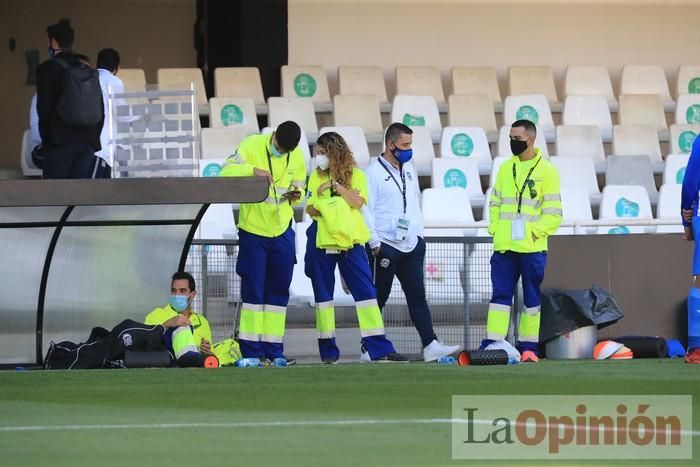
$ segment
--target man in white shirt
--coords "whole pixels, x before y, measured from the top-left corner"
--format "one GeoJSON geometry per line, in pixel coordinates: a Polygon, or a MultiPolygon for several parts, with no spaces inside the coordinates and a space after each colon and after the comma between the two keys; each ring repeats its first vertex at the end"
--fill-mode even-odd
{"type": "Polygon", "coordinates": [[[109,142],[112,123],[112,116],[108,104],[110,90],[113,94],[124,92],[124,87],[123,82],[116,76],[118,72],[120,63],[120,55],[115,49],[109,48],[99,50],[97,61],[97,66],[104,104],[105,114],[104,124],[100,136],[101,148],[96,154],[95,167],[93,171],[93,178],[111,178],[111,174],[113,162],[113,156],[109,142]]]}
{"type": "Polygon", "coordinates": [[[422,340],[424,361],[428,362],[459,351],[461,346],[447,346],[439,342],[434,332],[431,315],[425,296],[424,274],[425,244],[423,237],[423,222],[420,207],[420,191],[417,174],[410,160],[412,156],[412,129],[401,123],[392,123],[385,132],[385,152],[366,169],[369,195],[369,201],[363,213],[371,235],[368,254],[376,288],[379,307],[383,308],[389,296],[394,276],[398,277],[405,295],[410,317],[422,340]]]}

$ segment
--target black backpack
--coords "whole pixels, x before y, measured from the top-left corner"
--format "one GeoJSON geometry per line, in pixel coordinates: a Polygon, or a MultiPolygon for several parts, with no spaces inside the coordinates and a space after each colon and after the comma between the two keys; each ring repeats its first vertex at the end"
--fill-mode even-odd
{"type": "Polygon", "coordinates": [[[104,119],[103,99],[99,79],[99,72],[83,64],[74,67],[58,56],[55,60],[64,68],[63,90],[58,102],[56,109],[59,118],[67,125],[73,127],[94,127],[104,119]]]}

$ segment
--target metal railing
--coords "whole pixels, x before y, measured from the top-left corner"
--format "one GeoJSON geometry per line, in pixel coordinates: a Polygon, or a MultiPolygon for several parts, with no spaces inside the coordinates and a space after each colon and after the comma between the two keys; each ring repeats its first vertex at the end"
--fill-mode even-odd
{"type": "MultiPolygon", "coordinates": [[[[460,344],[467,348],[475,348],[485,336],[487,307],[491,296],[490,267],[489,263],[492,250],[491,237],[460,237],[426,237],[425,280],[426,299],[430,307],[435,331],[439,339],[448,344],[460,344]]],[[[238,248],[238,240],[194,240],[186,261],[186,270],[193,274],[198,285],[198,294],[195,300],[195,307],[209,319],[215,341],[235,334],[238,311],[240,304],[240,278],[235,272],[238,248]]],[[[387,334],[399,352],[413,354],[420,353],[422,346],[416,330],[411,321],[404,294],[396,278],[383,312],[383,316],[387,334]]],[[[296,296],[292,294],[288,316],[288,327],[311,328],[315,327],[313,296],[296,296]]],[[[354,307],[348,305],[348,295],[336,298],[337,310],[337,328],[358,327],[354,307]]],[[[303,268],[296,267],[295,274],[303,274],[303,268]]],[[[294,280],[310,280],[305,277],[294,280]]]]}

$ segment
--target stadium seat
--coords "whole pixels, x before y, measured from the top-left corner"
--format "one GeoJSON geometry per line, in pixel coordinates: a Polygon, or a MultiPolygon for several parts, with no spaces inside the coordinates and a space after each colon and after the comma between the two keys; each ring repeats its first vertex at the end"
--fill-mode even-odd
{"type": "MultiPolygon", "coordinates": [[[[512,157],[512,152],[510,148],[510,132],[511,128],[509,124],[500,128],[497,149],[497,155],[499,156],[512,157]]],[[[535,141],[535,147],[540,149],[545,158],[549,157],[548,147],[543,133],[538,131],[535,141]]]]}
{"type": "Polygon", "coordinates": [[[641,226],[624,226],[624,219],[652,220],[652,213],[647,190],[642,186],[631,186],[607,185],[603,191],[603,196],[600,211],[600,220],[621,220],[621,223],[616,226],[599,226],[597,233],[605,234],[644,233],[645,229],[641,226]]]}
{"type": "Polygon", "coordinates": [[[412,127],[413,132],[412,136],[413,144],[412,142],[413,156],[411,162],[412,162],[419,176],[424,176],[431,175],[432,171],[432,162],[435,158],[435,153],[432,138],[427,128],[419,126],[420,127],[412,127]]]}
{"type": "Polygon", "coordinates": [[[655,204],[658,198],[658,193],[653,174],[652,165],[646,156],[618,156],[614,155],[608,157],[607,161],[606,180],[606,185],[625,186],[641,186],[645,188],[651,201],[655,204]]]}
{"type": "Polygon", "coordinates": [[[310,98],[313,103],[316,110],[320,112],[326,112],[331,110],[331,101],[328,86],[328,82],[326,73],[322,66],[305,66],[283,65],[281,69],[282,93],[282,97],[310,98]]]}
{"type": "Polygon", "coordinates": [[[655,171],[661,172],[663,163],[660,146],[657,134],[655,127],[648,125],[615,125],[613,131],[613,139],[612,154],[619,156],[640,155],[647,155],[654,166],[655,171]]]}
{"type": "Polygon", "coordinates": [[[672,183],[662,185],[659,194],[659,199],[657,207],[657,219],[670,221],[674,224],[656,226],[656,233],[682,233],[684,230],[680,215],[680,210],[682,186],[678,184],[672,183]]]}
{"type": "Polygon", "coordinates": [[[411,127],[425,127],[430,132],[433,142],[438,143],[440,140],[442,129],[438,107],[435,100],[432,96],[422,95],[396,95],[393,101],[391,116],[391,122],[400,122],[411,127]]]}
{"type": "MultiPolygon", "coordinates": [[[[299,143],[299,147],[301,147],[303,153],[305,162],[307,169],[307,175],[310,174],[312,168],[311,163],[311,155],[309,142],[305,133],[302,131],[299,143]]],[[[261,132],[263,134],[270,134],[277,127],[264,127],[261,132]]]]}
{"type": "Polygon", "coordinates": [[[359,126],[363,131],[368,142],[382,142],[384,129],[382,124],[379,101],[376,96],[370,95],[336,95],[334,98],[334,108],[333,113],[335,126],[359,126]]]}
{"type": "MultiPolygon", "coordinates": [[[[199,238],[206,239],[231,239],[237,237],[237,231],[233,212],[238,206],[230,203],[218,203],[210,205],[202,219],[199,226],[199,238]]],[[[225,158],[219,158],[215,159],[209,159],[200,163],[200,177],[218,177],[222,167],[225,162],[225,158]]]]}
{"type": "Polygon", "coordinates": [[[689,154],[668,154],[665,160],[665,166],[663,176],[663,185],[678,184],[682,184],[689,158],[689,154]]]}
{"type": "Polygon", "coordinates": [[[211,159],[226,158],[235,152],[243,139],[250,134],[244,127],[229,127],[225,128],[203,128],[201,131],[201,159],[211,159]]]}
{"type": "Polygon", "coordinates": [[[555,86],[552,69],[548,66],[512,66],[508,68],[509,90],[509,96],[517,96],[539,94],[544,95],[549,104],[553,104],[559,102],[555,86]]]}
{"type": "Polygon", "coordinates": [[[492,164],[492,157],[488,141],[485,133],[482,128],[474,127],[444,127],[440,147],[440,154],[442,158],[464,158],[476,160],[479,166],[479,173],[483,175],[489,175],[492,164]]]}
{"type": "Polygon", "coordinates": [[[671,153],[677,154],[680,153],[690,153],[694,142],[700,132],[700,125],[685,125],[673,124],[670,128],[670,133],[671,153]]]}
{"type": "Polygon", "coordinates": [[[504,125],[509,127],[514,121],[523,119],[531,121],[537,126],[538,134],[543,133],[547,142],[554,142],[554,125],[550,106],[545,95],[539,94],[507,96],[505,100],[503,115],[504,125]]]}
{"type": "Polygon", "coordinates": [[[622,70],[620,94],[658,94],[661,98],[664,105],[672,104],[672,101],[666,76],[662,67],[653,65],[625,65],[622,70]]]}
{"type": "Polygon", "coordinates": [[[421,198],[423,216],[424,223],[437,222],[474,222],[473,212],[471,208],[470,199],[467,191],[454,187],[441,187],[439,188],[427,188],[423,190],[421,198]]]}
{"type": "Polygon", "coordinates": [[[590,198],[590,204],[600,205],[601,195],[596,175],[595,167],[592,159],[587,157],[563,157],[559,156],[550,158],[553,165],[558,169],[560,177],[560,184],[562,188],[584,189],[590,198]]]}
{"type": "Polygon", "coordinates": [[[700,94],[683,94],[678,97],[675,115],[675,123],[680,124],[686,124],[695,125],[700,124],[700,94]]]}
{"type": "Polygon", "coordinates": [[[210,127],[214,128],[233,127],[242,127],[252,134],[260,131],[254,102],[252,98],[238,98],[234,97],[220,98],[215,97],[210,99],[210,127]]]}
{"type": "Polygon", "coordinates": [[[408,96],[432,96],[437,104],[445,104],[445,94],[443,90],[442,81],[440,70],[436,67],[430,66],[396,66],[396,94],[408,96]]]}
{"type": "Polygon", "coordinates": [[[683,94],[696,94],[700,93],[700,65],[681,65],[678,70],[676,85],[676,95],[679,96],[683,94]]]}
{"type": "Polygon", "coordinates": [[[169,88],[173,86],[194,84],[197,99],[197,103],[199,107],[206,106],[208,111],[208,99],[201,69],[197,68],[158,68],[157,73],[158,85],[164,85],[169,88]]]}
{"type": "Polygon", "coordinates": [[[453,67],[451,71],[453,95],[467,95],[471,96],[478,95],[488,95],[493,104],[500,104],[502,101],[497,79],[497,74],[495,68],[490,66],[461,66],[459,67],[453,67]]]}
{"type": "Polygon", "coordinates": [[[339,91],[341,95],[375,95],[380,105],[389,105],[383,70],[378,66],[338,66],[339,91]]]}
{"type": "Polygon", "coordinates": [[[118,72],[118,76],[124,85],[124,90],[145,90],[146,82],[144,70],[139,68],[119,68],[118,72]]]}
{"type": "Polygon", "coordinates": [[[499,169],[504,162],[510,159],[513,156],[511,155],[507,156],[499,156],[494,158],[492,167],[491,172],[489,178],[489,187],[493,187],[496,181],[499,169]]]}
{"type": "Polygon", "coordinates": [[[565,125],[594,125],[598,127],[603,141],[610,142],[612,138],[612,129],[613,125],[608,103],[605,97],[601,96],[567,96],[564,104],[562,116],[562,123],[565,125]]]}
{"type": "Polygon", "coordinates": [[[432,164],[432,171],[431,184],[432,188],[451,188],[455,187],[465,189],[468,194],[471,201],[471,205],[477,207],[482,207],[484,203],[484,194],[481,185],[478,168],[478,163],[476,160],[449,158],[435,158],[432,164]]]}
{"type": "Polygon", "coordinates": [[[596,165],[596,172],[604,172],[605,155],[604,148],[599,128],[594,125],[560,125],[556,127],[556,150],[555,155],[563,157],[586,157],[591,158],[596,165]]]}
{"type": "Polygon", "coordinates": [[[370,164],[370,155],[366,138],[361,128],[357,126],[331,126],[320,128],[319,136],[328,132],[335,132],[341,135],[348,145],[349,149],[352,151],[355,162],[358,167],[364,169],[370,164]]]}
{"type": "MultiPolygon", "coordinates": [[[[561,190],[561,194],[563,214],[563,223],[569,224],[579,221],[593,221],[591,205],[587,189],[574,187],[566,187],[562,185],[561,190]]],[[[560,235],[583,234],[587,233],[587,228],[577,230],[572,226],[561,226],[555,234],[560,235]]]]}
{"type": "Polygon", "coordinates": [[[620,101],[619,105],[618,120],[621,125],[650,125],[656,127],[658,131],[668,130],[663,104],[659,95],[650,94],[624,94],[619,96],[620,101]]]}
{"type": "Polygon", "coordinates": [[[268,100],[268,126],[275,128],[281,123],[288,120],[294,121],[301,127],[309,142],[315,143],[318,133],[318,128],[313,103],[309,98],[293,97],[270,97],[268,100]]]}
{"type": "Polygon", "coordinates": [[[214,78],[215,96],[220,98],[225,97],[245,97],[253,99],[256,106],[264,106],[265,102],[259,68],[255,67],[222,67],[214,69],[214,78]]]}
{"type": "Polygon", "coordinates": [[[22,172],[23,176],[27,177],[42,176],[42,170],[37,168],[33,162],[31,157],[31,153],[33,149],[33,144],[31,134],[31,130],[25,130],[23,134],[22,141],[20,159],[22,172]]]}
{"type": "Polygon", "coordinates": [[[459,127],[481,127],[487,134],[495,139],[498,133],[498,129],[495,116],[494,105],[490,97],[486,95],[450,95],[448,99],[448,125],[459,127]]]}
{"type": "Polygon", "coordinates": [[[605,98],[610,110],[616,110],[617,104],[610,78],[607,68],[600,66],[568,66],[566,70],[564,84],[564,93],[566,97],[573,96],[601,96],[605,98]]]}

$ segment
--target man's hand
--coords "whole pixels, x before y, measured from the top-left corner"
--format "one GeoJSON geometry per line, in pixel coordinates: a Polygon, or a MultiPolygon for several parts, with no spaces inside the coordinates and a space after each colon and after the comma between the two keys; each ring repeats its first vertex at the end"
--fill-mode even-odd
{"type": "Polygon", "coordinates": [[[177,314],[179,315],[173,317],[169,319],[162,324],[167,328],[174,328],[184,326],[188,326],[191,324],[189,318],[181,314],[177,314]]]}
{"type": "Polygon", "coordinates": [[[254,175],[257,176],[262,177],[266,177],[269,181],[271,185],[273,183],[273,179],[271,174],[267,171],[262,169],[256,168],[254,168],[254,175]]]}
{"type": "Polygon", "coordinates": [[[379,254],[381,250],[381,245],[378,246],[372,249],[373,256],[378,257],[379,254]]]}
{"type": "Polygon", "coordinates": [[[693,232],[692,227],[688,226],[684,226],[684,231],[683,238],[688,241],[692,241],[694,240],[694,236],[693,232]]]}
{"type": "Polygon", "coordinates": [[[694,209],[692,208],[690,209],[684,209],[682,210],[682,214],[683,220],[687,223],[691,223],[694,209]]]}
{"type": "Polygon", "coordinates": [[[293,202],[299,200],[301,196],[301,191],[297,190],[296,190],[285,192],[282,198],[291,202],[293,202]]]}
{"type": "Polygon", "coordinates": [[[200,352],[204,354],[212,354],[211,347],[211,343],[203,338],[202,339],[199,348],[200,352]]]}

